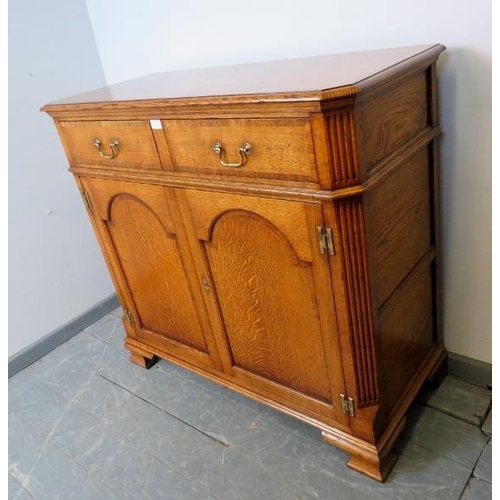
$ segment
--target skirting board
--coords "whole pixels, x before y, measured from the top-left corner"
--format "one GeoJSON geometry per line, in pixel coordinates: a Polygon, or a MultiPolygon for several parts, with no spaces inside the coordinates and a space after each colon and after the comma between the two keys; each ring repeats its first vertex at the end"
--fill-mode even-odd
{"type": "Polygon", "coordinates": [[[492,387],[492,364],[476,360],[454,353],[448,352],[448,374],[458,377],[481,386],[492,387]]]}
{"type": "Polygon", "coordinates": [[[43,337],[10,357],[8,363],[8,376],[9,378],[33,363],[89,326],[110,312],[117,308],[120,304],[116,294],[112,294],[69,322],[43,337]]]}

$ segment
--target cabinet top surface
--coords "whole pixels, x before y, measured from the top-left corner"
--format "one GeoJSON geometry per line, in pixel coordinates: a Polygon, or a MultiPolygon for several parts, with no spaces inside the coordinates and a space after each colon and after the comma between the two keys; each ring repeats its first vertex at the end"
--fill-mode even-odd
{"type": "Polygon", "coordinates": [[[355,86],[388,69],[400,64],[409,63],[411,59],[426,52],[438,53],[445,48],[440,44],[424,45],[309,57],[265,62],[157,73],[126,81],[50,103],[41,109],[50,112],[53,108],[83,104],[118,103],[123,101],[186,99],[231,96],[236,97],[262,95],[298,96],[315,98],[315,94],[338,88],[346,87],[347,95],[358,92],[355,86]]]}

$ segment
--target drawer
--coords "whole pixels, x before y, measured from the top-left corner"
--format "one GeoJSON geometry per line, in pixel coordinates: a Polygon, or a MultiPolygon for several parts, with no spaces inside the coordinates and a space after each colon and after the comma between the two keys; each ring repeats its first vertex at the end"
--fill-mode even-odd
{"type": "Polygon", "coordinates": [[[71,165],[76,165],[122,167],[149,169],[162,169],[156,146],[149,121],[63,121],[58,123],[58,129],[65,147],[71,165]],[[97,139],[100,143],[100,152],[94,143],[97,139]],[[115,140],[119,144],[115,147],[111,147],[115,140]]]}
{"type": "Polygon", "coordinates": [[[163,120],[162,124],[172,163],[172,168],[177,171],[191,172],[224,176],[231,176],[311,182],[317,182],[317,174],[310,121],[305,119],[216,119],[194,120],[163,120]],[[214,152],[214,144],[220,144],[220,153],[214,152]],[[248,154],[240,150],[245,148],[246,143],[252,147],[245,150],[248,154]]]}

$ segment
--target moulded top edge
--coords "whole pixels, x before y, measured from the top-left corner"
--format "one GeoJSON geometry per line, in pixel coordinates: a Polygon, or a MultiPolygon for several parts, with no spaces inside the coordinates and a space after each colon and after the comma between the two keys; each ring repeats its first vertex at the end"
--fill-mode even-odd
{"type": "Polygon", "coordinates": [[[132,102],[142,101],[160,101],[164,104],[205,104],[216,101],[220,103],[317,101],[324,99],[355,94],[360,89],[355,85],[399,64],[411,65],[411,59],[428,51],[436,52],[437,56],[445,47],[439,44],[404,47],[337,54],[264,62],[156,73],[115,84],[57,101],[44,106],[42,110],[49,112],[58,109],[80,105],[98,106],[108,104],[127,106],[132,102]]]}

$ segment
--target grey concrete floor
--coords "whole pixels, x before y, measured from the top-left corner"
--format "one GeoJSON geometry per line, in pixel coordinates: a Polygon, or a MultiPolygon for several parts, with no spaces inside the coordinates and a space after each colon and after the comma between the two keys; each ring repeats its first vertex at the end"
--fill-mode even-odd
{"type": "Polygon", "coordinates": [[[164,361],[147,371],[131,363],[122,345],[124,333],[117,309],[9,380],[9,500],[66,500],[209,500],[414,500],[489,500],[492,494],[491,421],[491,391],[448,376],[437,391],[422,393],[408,414],[408,425],[396,447],[400,457],[385,484],[379,484],[345,467],[348,454],[321,441],[319,432],[313,428],[164,361]]]}

